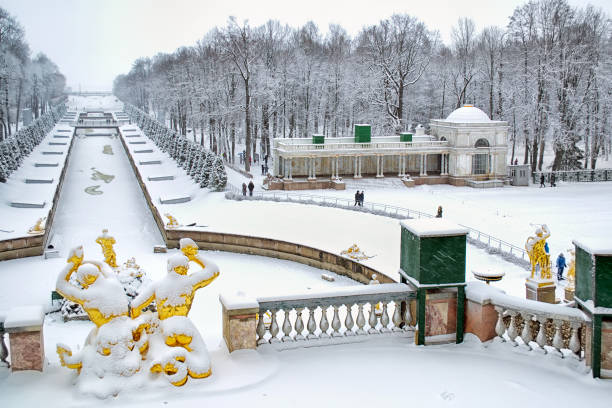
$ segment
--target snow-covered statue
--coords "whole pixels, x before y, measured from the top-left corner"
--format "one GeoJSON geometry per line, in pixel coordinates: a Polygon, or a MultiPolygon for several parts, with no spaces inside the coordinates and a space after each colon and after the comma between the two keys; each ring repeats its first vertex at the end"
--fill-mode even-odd
{"type": "Polygon", "coordinates": [[[546,238],[550,237],[550,232],[546,224],[544,224],[536,230],[535,236],[529,236],[526,242],[525,248],[529,256],[531,265],[531,278],[534,278],[537,265],[540,269],[540,279],[551,279],[550,256],[547,250],[546,238]]]}
{"type": "Polygon", "coordinates": [[[145,348],[146,336],[142,336],[140,332],[144,326],[141,321],[130,319],[128,311],[128,299],[115,274],[106,263],[93,260],[84,260],[82,247],[71,249],[66,265],[57,278],[56,287],[57,292],[67,299],[81,305],[95,326],[89,334],[81,351],[75,354],[64,344],[57,344],[57,350],[62,366],[77,370],[80,374],[76,381],[80,391],[103,397],[117,394],[125,385],[142,379],[126,381],[124,377],[129,377],[139,371],[142,363],[141,351],[145,348]],[[76,282],[70,278],[76,273],[76,282]]]}
{"type": "Polygon", "coordinates": [[[113,246],[116,242],[115,238],[109,235],[107,229],[103,229],[102,234],[97,238],[95,242],[101,246],[103,254],[105,259],[105,263],[114,268],[118,267],[117,266],[116,261],[116,255],[113,246]]]}
{"type": "Polygon", "coordinates": [[[567,274],[568,286],[570,288],[575,288],[575,249],[571,248],[567,251],[570,253],[571,257],[568,264],[568,270],[567,274]]]}
{"type": "Polygon", "coordinates": [[[193,378],[206,378],[212,373],[208,352],[199,332],[187,316],[190,310],[196,290],[210,284],[219,274],[218,268],[213,262],[200,257],[197,253],[197,245],[191,240],[181,240],[181,248],[189,254],[189,258],[182,253],[172,255],[168,260],[168,274],[163,278],[144,288],[132,302],[132,317],[137,318],[140,314],[142,309],[146,307],[152,302],[156,301],[159,320],[159,336],[150,337],[148,354],[152,359],[150,371],[156,373],[163,373],[173,385],[178,386],[184,385],[189,376],[193,378]],[[189,274],[189,264],[190,258],[202,268],[197,271],[189,274]]]}
{"type": "Polygon", "coordinates": [[[169,228],[175,228],[179,227],[179,224],[176,218],[170,214],[168,213],[164,214],[164,215],[167,219],[168,217],[168,222],[166,223],[166,227],[169,228]]]}
{"type": "Polygon", "coordinates": [[[45,232],[44,221],[46,220],[46,216],[38,219],[35,225],[28,230],[29,235],[30,234],[42,234],[45,232]]]}

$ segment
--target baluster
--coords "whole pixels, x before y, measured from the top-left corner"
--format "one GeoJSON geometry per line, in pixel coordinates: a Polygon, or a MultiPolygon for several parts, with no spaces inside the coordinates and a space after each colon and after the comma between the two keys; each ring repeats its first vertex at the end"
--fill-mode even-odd
{"type": "Polygon", "coordinates": [[[563,339],[562,335],[561,328],[563,322],[559,320],[553,320],[553,323],[555,327],[555,333],[553,338],[552,345],[553,346],[555,350],[554,354],[562,358],[564,356],[563,355],[560,350],[563,348],[563,339]]]}
{"type": "Polygon", "coordinates": [[[382,323],[381,333],[387,333],[392,331],[388,328],[388,326],[390,322],[389,316],[387,310],[387,306],[388,302],[383,302],[383,308],[381,318],[381,325],[382,323]]]}
{"type": "Polygon", "coordinates": [[[521,313],[522,318],[523,316],[524,324],[523,329],[520,336],[524,343],[522,347],[528,350],[531,350],[530,342],[531,342],[533,338],[531,328],[532,315],[528,313],[521,313]]]}
{"type": "Polygon", "coordinates": [[[358,306],[358,314],[356,322],[358,327],[358,329],[356,333],[358,335],[364,335],[368,333],[363,329],[366,323],[364,314],[363,309],[363,303],[359,303],[358,306]]]}
{"type": "Polygon", "coordinates": [[[402,322],[401,313],[401,302],[395,301],[394,302],[394,311],[392,319],[393,325],[392,331],[395,332],[401,332],[402,330],[400,326],[402,322]]]}
{"type": "Polygon", "coordinates": [[[277,311],[275,310],[271,310],[271,320],[270,331],[271,337],[269,341],[271,343],[275,343],[279,342],[277,336],[279,332],[279,328],[278,324],[276,320],[276,315],[277,311]]]}
{"type": "Polygon", "coordinates": [[[515,340],[518,335],[518,331],[516,325],[516,321],[517,312],[511,311],[510,313],[511,319],[510,324],[507,330],[507,334],[509,338],[510,343],[514,346],[518,346],[515,340]]]}
{"type": "Polygon", "coordinates": [[[346,336],[351,336],[355,335],[353,328],[355,325],[352,315],[352,305],[350,304],[345,304],[346,308],[347,316],[346,314],[345,324],[346,330],[344,334],[346,336]]]}
{"type": "MultiPolygon", "coordinates": [[[[412,319],[410,307],[411,303],[408,299],[405,303],[406,307],[405,310],[404,319],[405,325],[403,329],[405,330],[403,331],[414,331],[414,327],[412,325],[411,327],[412,319]]],[[[401,308],[401,303],[397,306],[401,308]]]]}
{"type": "Polygon", "coordinates": [[[369,334],[378,334],[379,332],[376,328],[377,322],[377,318],[375,308],[376,310],[376,303],[374,302],[370,302],[370,313],[368,323],[370,327],[368,331],[369,334]]]}
{"type": "Polygon", "coordinates": [[[308,331],[307,339],[315,339],[319,338],[315,335],[316,327],[316,322],[314,317],[314,313],[315,307],[311,307],[310,309],[309,307],[309,318],[307,323],[307,327],[308,331]]]}
{"type": "Polygon", "coordinates": [[[327,317],[327,311],[328,307],[321,307],[321,311],[322,315],[319,326],[321,330],[321,334],[320,337],[323,338],[328,338],[330,337],[328,333],[327,332],[329,328],[329,323],[327,317]]]}
{"type": "Polygon", "coordinates": [[[339,337],[343,335],[339,332],[340,327],[341,329],[341,324],[339,316],[338,306],[337,305],[333,305],[334,313],[332,321],[332,325],[331,325],[333,330],[332,335],[332,337],[339,337]]]}
{"type": "Polygon", "coordinates": [[[569,344],[569,348],[572,352],[574,357],[581,359],[581,349],[580,338],[578,335],[578,331],[580,327],[580,324],[572,321],[571,326],[571,335],[569,344]]]}
{"type": "Polygon", "coordinates": [[[268,342],[264,339],[266,331],[264,320],[265,310],[262,314],[260,310],[256,332],[258,337],[257,344],[258,345],[260,345],[268,342]]]}
{"type": "Polygon", "coordinates": [[[284,335],[281,340],[284,342],[291,341],[295,340],[291,338],[290,335],[292,331],[292,326],[290,320],[290,314],[291,310],[285,310],[284,313],[284,319],[282,327],[282,332],[283,330],[284,335]]]}
{"type": "Polygon", "coordinates": [[[495,327],[495,331],[497,335],[501,340],[505,342],[504,334],[506,331],[506,327],[503,321],[503,308],[495,306],[495,310],[497,311],[498,315],[498,319],[495,327]]]}
{"type": "Polygon", "coordinates": [[[536,318],[539,323],[539,330],[535,340],[536,342],[544,353],[548,353],[545,347],[547,342],[546,331],[546,327],[547,317],[537,316],[536,318]]]}
{"type": "Polygon", "coordinates": [[[305,308],[297,308],[296,310],[297,316],[296,314],[295,329],[296,331],[295,340],[305,340],[305,338],[302,333],[304,329],[304,326],[302,317],[302,313],[304,309],[305,308]]]}

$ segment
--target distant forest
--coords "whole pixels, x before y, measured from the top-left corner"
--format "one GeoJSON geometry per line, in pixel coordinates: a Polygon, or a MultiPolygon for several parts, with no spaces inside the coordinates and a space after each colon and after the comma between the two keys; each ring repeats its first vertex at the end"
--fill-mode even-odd
{"type": "Polygon", "coordinates": [[[21,114],[23,108],[30,108],[34,119],[45,113],[53,102],[62,98],[66,82],[65,78],[56,65],[44,54],[40,53],[32,58],[29,46],[25,40],[25,31],[18,21],[0,6],[0,142],[15,133],[19,128],[19,123],[22,119],[21,114]]]}
{"type": "Polygon", "coordinates": [[[171,53],[136,60],[130,72],[115,79],[113,92],[120,98],[166,121],[182,136],[192,129],[210,149],[235,161],[236,142],[245,143],[248,157],[259,151],[269,154],[272,137],[309,137],[315,133],[331,137],[351,135],[354,123],[371,123],[375,135],[391,134],[413,129],[416,124],[428,124],[430,118],[443,118],[463,104],[472,104],[482,109],[493,119],[508,121],[511,159],[530,164],[534,170],[542,170],[544,151],[552,146],[554,152],[553,171],[595,167],[598,157],[608,156],[612,147],[610,136],[612,104],[612,39],[609,17],[591,6],[580,8],[572,7],[564,0],[538,0],[516,7],[506,27],[485,27],[478,31],[471,19],[462,16],[452,28],[452,43],[444,45],[434,27],[428,27],[416,17],[404,14],[393,15],[375,25],[365,27],[352,39],[341,26],[331,24],[325,34],[312,21],[296,29],[273,20],[257,27],[231,17],[225,27],[214,28],[195,45],[182,47],[171,53]]]}

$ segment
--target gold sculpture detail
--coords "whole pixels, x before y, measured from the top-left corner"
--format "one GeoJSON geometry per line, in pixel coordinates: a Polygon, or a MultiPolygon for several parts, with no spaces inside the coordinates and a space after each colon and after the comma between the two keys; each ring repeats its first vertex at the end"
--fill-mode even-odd
{"type": "Polygon", "coordinates": [[[168,221],[166,225],[167,228],[175,228],[179,227],[179,224],[175,217],[174,217],[168,213],[167,212],[164,216],[168,218],[168,221]]]}
{"type": "Polygon", "coordinates": [[[531,278],[534,278],[537,266],[540,268],[540,279],[551,279],[550,256],[545,250],[546,240],[550,236],[550,232],[546,224],[544,224],[536,230],[535,235],[528,238],[525,244],[525,248],[529,256],[531,265],[531,278]]]}
{"type": "Polygon", "coordinates": [[[116,261],[116,255],[113,246],[116,242],[113,236],[108,235],[108,229],[102,229],[102,235],[97,238],[95,242],[99,244],[102,248],[103,254],[105,258],[105,262],[110,266],[114,268],[118,267],[117,266],[116,261]]]}
{"type": "Polygon", "coordinates": [[[570,253],[571,257],[568,264],[568,268],[567,277],[568,283],[567,287],[573,290],[575,287],[575,249],[572,248],[567,251],[570,253]]]}
{"type": "Polygon", "coordinates": [[[43,217],[38,219],[35,225],[28,230],[29,235],[30,234],[42,234],[45,232],[45,228],[43,227],[43,223],[46,219],[46,217],[43,217]]]}
{"type": "Polygon", "coordinates": [[[356,245],[358,244],[354,244],[351,246],[346,250],[341,251],[341,255],[345,256],[352,259],[360,261],[360,260],[364,260],[369,259],[374,257],[372,256],[368,256],[360,250],[360,248],[356,245]]]}

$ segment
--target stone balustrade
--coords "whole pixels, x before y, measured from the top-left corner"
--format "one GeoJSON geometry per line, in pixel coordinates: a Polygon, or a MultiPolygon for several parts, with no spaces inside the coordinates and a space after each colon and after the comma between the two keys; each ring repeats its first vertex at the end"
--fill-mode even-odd
{"type": "Polygon", "coordinates": [[[508,343],[514,346],[519,346],[525,350],[556,355],[560,357],[573,356],[581,361],[586,355],[587,342],[586,338],[588,326],[590,319],[581,310],[561,305],[550,304],[509,296],[494,288],[490,288],[479,282],[469,283],[466,292],[467,297],[466,314],[466,332],[470,332],[478,336],[482,342],[498,337],[499,341],[508,343]]]}
{"type": "Polygon", "coordinates": [[[240,348],[254,348],[254,340],[257,345],[306,341],[324,341],[333,343],[349,337],[373,335],[387,333],[408,336],[412,335],[415,329],[411,311],[413,309],[412,300],[416,298],[416,291],[405,284],[389,284],[365,285],[338,288],[334,290],[274,297],[266,297],[235,302],[226,297],[221,296],[224,312],[224,337],[230,351],[240,348]],[[235,323],[232,328],[232,316],[240,316],[242,323],[235,323]],[[258,310],[257,317],[251,318],[253,310],[258,310]],[[251,327],[255,333],[248,333],[251,327]]]}

